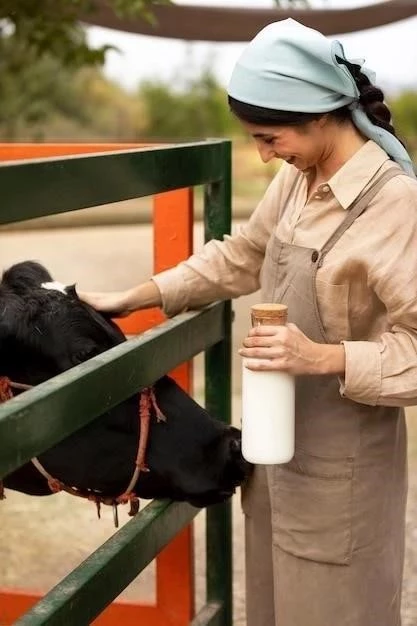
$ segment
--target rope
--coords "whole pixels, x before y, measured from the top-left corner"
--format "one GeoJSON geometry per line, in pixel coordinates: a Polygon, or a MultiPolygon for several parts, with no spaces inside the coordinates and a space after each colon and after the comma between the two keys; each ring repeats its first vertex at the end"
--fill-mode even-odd
{"type": "MultiPolygon", "coordinates": [[[[151,386],[142,390],[140,394],[139,410],[140,432],[134,473],[128,486],[124,492],[116,498],[104,496],[92,490],[84,490],[68,486],[58,479],[54,478],[44,467],[36,456],[31,459],[32,464],[45,478],[52,493],[63,491],[72,495],[92,501],[96,504],[98,518],[101,518],[101,504],[113,506],[115,527],[119,527],[117,505],[130,503],[129,516],[134,516],[139,510],[139,499],[133,491],[141,472],[149,472],[145,460],[149,434],[149,427],[152,409],[155,413],[158,422],[166,421],[166,417],[160,410],[157,403],[154,390],[151,386]]],[[[0,377],[0,404],[13,398],[12,389],[27,390],[33,386],[11,381],[6,377],[0,377]]],[[[0,500],[5,499],[3,482],[0,480],[0,500]]]]}

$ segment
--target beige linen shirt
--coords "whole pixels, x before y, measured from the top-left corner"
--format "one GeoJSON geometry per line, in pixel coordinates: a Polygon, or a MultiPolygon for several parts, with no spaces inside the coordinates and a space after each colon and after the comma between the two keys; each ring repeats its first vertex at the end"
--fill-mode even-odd
{"type": "MultiPolygon", "coordinates": [[[[404,174],[390,180],[371,202],[367,209],[344,234],[325,258],[322,267],[318,270],[316,284],[319,312],[330,343],[338,342],[342,336],[346,354],[346,371],[340,387],[341,395],[362,403],[372,405],[405,406],[417,403],[417,181],[404,174]]],[[[299,177],[282,219],[281,214],[297,173],[293,166],[284,163],[245,226],[235,236],[225,236],[223,241],[212,240],[198,253],[176,267],[152,277],[161,292],[165,313],[171,316],[185,309],[198,308],[215,300],[232,298],[255,291],[260,287],[259,277],[267,243],[274,229],[282,241],[299,246],[320,249],[342,221],[351,205],[377,172],[388,169],[391,163],[385,152],[373,141],[369,141],[325,184],[320,184],[307,201],[307,175],[299,177]]]]}

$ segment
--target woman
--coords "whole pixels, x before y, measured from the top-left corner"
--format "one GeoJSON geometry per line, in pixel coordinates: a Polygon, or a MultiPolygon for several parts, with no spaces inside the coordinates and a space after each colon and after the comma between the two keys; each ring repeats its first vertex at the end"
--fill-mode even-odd
{"type": "Polygon", "coordinates": [[[247,625],[256,626],[399,626],[406,495],[406,437],[403,407],[417,402],[417,185],[409,156],[395,135],[381,91],[374,86],[360,64],[347,61],[341,44],[288,19],[265,27],[245,49],[234,70],[228,90],[231,109],[254,139],[263,162],[283,158],[283,165],[245,227],[234,237],[209,242],[200,254],[124,293],[80,295],[98,309],[123,313],[160,304],[168,315],[222,298],[232,298],[262,289],[262,300],[288,304],[291,323],[284,327],[252,328],[239,351],[252,369],[283,370],[296,375],[296,454],[289,464],[257,468],[242,497],[246,521],[247,591],[247,625]]]}

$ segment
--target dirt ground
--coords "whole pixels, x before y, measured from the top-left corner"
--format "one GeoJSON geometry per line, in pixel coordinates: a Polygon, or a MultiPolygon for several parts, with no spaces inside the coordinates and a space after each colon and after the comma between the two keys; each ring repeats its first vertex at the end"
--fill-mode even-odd
{"type": "MultiPolygon", "coordinates": [[[[7,499],[0,507],[0,586],[46,591],[82,561],[93,550],[114,533],[111,511],[105,511],[101,521],[97,521],[94,507],[63,494],[43,499],[29,497],[8,491],[7,499]]],[[[0,268],[6,268],[14,262],[34,258],[45,264],[56,279],[67,284],[77,282],[82,289],[118,289],[127,287],[148,277],[151,272],[152,240],[151,228],[146,225],[135,225],[40,231],[0,232],[0,268]]],[[[417,626],[417,411],[413,409],[409,413],[410,451],[410,484],[407,526],[407,558],[404,583],[403,610],[403,626],[417,626]]],[[[243,520],[237,495],[233,503],[234,585],[234,626],[245,626],[244,599],[243,520]]],[[[195,520],[196,552],[196,608],[204,605],[204,512],[195,520]]],[[[154,599],[154,570],[151,565],[123,594],[124,598],[140,601],[154,599]]],[[[248,326],[248,312],[250,304],[258,300],[256,294],[240,299],[235,306],[234,345],[238,346],[248,326]]],[[[240,417],[240,361],[234,350],[233,367],[233,420],[238,425],[240,417]]],[[[196,396],[202,393],[202,357],[195,358],[196,396]]],[[[202,240],[201,226],[197,226],[195,232],[196,248],[200,247],[202,240]]],[[[127,521],[127,514],[122,512],[122,522],[127,521]]]]}

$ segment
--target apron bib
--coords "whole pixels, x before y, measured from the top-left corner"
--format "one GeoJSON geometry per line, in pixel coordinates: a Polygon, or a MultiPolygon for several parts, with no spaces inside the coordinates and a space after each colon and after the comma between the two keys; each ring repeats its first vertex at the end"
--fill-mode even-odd
{"type": "MultiPolygon", "coordinates": [[[[266,516],[273,547],[275,622],[257,615],[248,615],[248,626],[363,626],[398,626],[400,622],[400,601],[404,546],[404,528],[406,489],[406,437],[404,413],[401,408],[362,405],[340,395],[340,381],[336,375],[296,377],[296,449],[294,458],[287,464],[255,468],[254,477],[243,492],[243,511],[259,525],[261,517],[257,512],[265,509],[269,495],[270,519],[266,516]]],[[[347,335],[328,339],[319,312],[316,288],[317,272],[329,252],[387,181],[403,172],[394,166],[374,180],[349,209],[347,216],[321,249],[317,250],[284,243],[273,233],[268,243],[261,273],[262,301],[288,305],[288,319],[312,340],[319,343],[340,343],[347,335]]],[[[340,307],[341,299],[349,294],[339,284],[335,289],[335,307],[340,307]]],[[[250,598],[251,613],[256,612],[256,598],[250,598]]],[[[251,578],[249,562],[248,591],[250,595],[251,578]]],[[[284,211],[291,202],[291,193],[284,211]]],[[[247,548],[250,560],[251,546],[247,548]]]]}

